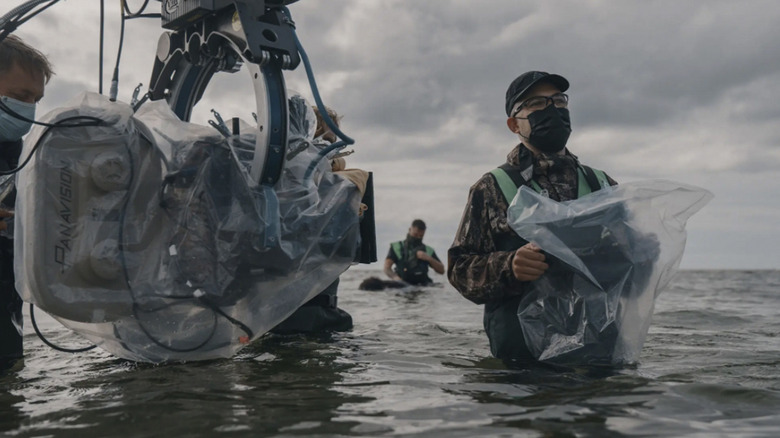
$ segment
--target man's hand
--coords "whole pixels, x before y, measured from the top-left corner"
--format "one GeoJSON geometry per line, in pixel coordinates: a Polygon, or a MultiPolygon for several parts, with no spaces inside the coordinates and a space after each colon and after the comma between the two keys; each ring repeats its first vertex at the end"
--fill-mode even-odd
{"type": "Polygon", "coordinates": [[[403,281],[400,276],[399,276],[393,271],[392,266],[394,265],[394,261],[390,258],[386,258],[385,260],[384,267],[383,271],[387,277],[394,281],[399,281],[403,282],[403,281]]]}
{"type": "Polygon", "coordinates": [[[431,267],[439,274],[444,274],[444,267],[442,263],[434,257],[430,256],[427,252],[422,250],[417,250],[416,255],[417,259],[422,260],[428,262],[431,267]]]}
{"type": "Polygon", "coordinates": [[[512,261],[512,267],[513,275],[520,281],[532,281],[537,279],[550,267],[544,262],[545,256],[541,253],[541,249],[533,243],[528,243],[520,248],[516,251],[512,261]]]}

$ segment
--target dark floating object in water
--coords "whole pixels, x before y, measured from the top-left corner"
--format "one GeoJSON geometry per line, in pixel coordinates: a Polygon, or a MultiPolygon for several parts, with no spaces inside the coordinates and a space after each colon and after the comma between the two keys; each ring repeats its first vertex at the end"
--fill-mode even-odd
{"type": "Polygon", "coordinates": [[[397,281],[383,280],[379,278],[375,277],[369,277],[362,281],[359,287],[360,290],[371,291],[377,291],[387,289],[398,289],[403,288],[409,286],[406,283],[397,281]]]}

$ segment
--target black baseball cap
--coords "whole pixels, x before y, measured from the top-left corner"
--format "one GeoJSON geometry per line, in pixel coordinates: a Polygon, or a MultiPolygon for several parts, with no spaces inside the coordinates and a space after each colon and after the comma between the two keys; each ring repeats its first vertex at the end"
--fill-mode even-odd
{"type": "Polygon", "coordinates": [[[566,91],[569,87],[569,82],[562,76],[539,71],[529,71],[518,76],[510,85],[506,93],[505,109],[508,117],[514,105],[529,89],[538,83],[543,82],[548,82],[554,85],[562,92],[566,91]]]}

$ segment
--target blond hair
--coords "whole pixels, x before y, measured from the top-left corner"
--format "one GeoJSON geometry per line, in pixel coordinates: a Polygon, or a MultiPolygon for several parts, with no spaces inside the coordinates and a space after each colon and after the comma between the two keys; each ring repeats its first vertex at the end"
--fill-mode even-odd
{"type": "MultiPolygon", "coordinates": [[[[316,130],[314,136],[316,138],[324,134],[328,129],[320,112],[318,108],[314,105],[313,109],[316,116],[317,121],[316,130]]],[[[329,107],[325,107],[328,115],[333,121],[337,127],[339,127],[342,116],[338,115],[335,110],[329,107]]]]}

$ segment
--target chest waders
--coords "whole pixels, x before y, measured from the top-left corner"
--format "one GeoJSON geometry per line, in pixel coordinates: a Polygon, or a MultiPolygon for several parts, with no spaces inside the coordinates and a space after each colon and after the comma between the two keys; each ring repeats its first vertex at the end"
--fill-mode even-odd
{"type": "MultiPolygon", "coordinates": [[[[12,365],[17,359],[22,357],[23,349],[23,338],[18,328],[22,327],[23,314],[22,309],[23,302],[15,287],[13,254],[14,240],[4,237],[0,237],[0,371],[12,365]]],[[[7,171],[16,168],[18,164],[18,160],[22,147],[22,141],[0,142],[0,170],[7,171]]],[[[2,199],[4,206],[13,206],[16,195],[15,185],[11,184],[6,198],[2,199]]]]}
{"type": "MultiPolygon", "coordinates": [[[[537,360],[531,353],[526,345],[518,317],[518,308],[523,295],[519,294],[500,301],[491,301],[485,304],[483,324],[490,343],[491,352],[494,357],[511,362],[529,362],[537,360]]],[[[508,205],[512,202],[519,188],[527,183],[521,175],[520,169],[506,163],[490,172],[496,180],[508,205]]],[[[578,198],[610,185],[605,172],[581,165],[578,169],[578,198]]],[[[516,235],[507,241],[496,242],[496,250],[501,251],[515,251],[528,242],[516,235]]],[[[540,194],[544,191],[533,179],[530,186],[540,194]]]]}
{"type": "Polygon", "coordinates": [[[416,252],[419,249],[423,249],[431,257],[434,253],[433,248],[424,244],[418,247],[410,249],[405,246],[403,241],[391,243],[391,247],[396,257],[396,273],[406,282],[413,284],[421,284],[430,283],[431,281],[427,274],[428,270],[428,263],[417,259],[416,252]]]}

